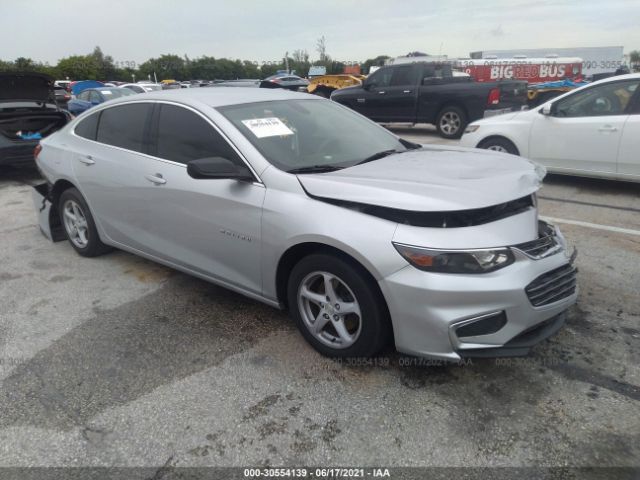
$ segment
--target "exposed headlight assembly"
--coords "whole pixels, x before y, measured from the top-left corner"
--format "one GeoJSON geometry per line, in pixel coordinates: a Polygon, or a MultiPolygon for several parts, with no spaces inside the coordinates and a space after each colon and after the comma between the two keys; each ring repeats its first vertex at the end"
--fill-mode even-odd
{"type": "Polygon", "coordinates": [[[478,274],[491,272],[505,267],[515,262],[515,257],[509,248],[484,249],[472,250],[438,250],[412,246],[393,242],[393,244],[397,251],[413,266],[423,271],[445,273],[478,274]]]}
{"type": "Polygon", "coordinates": [[[467,126],[464,133],[472,133],[476,131],[480,128],[480,125],[477,125],[471,124],[467,126]]]}

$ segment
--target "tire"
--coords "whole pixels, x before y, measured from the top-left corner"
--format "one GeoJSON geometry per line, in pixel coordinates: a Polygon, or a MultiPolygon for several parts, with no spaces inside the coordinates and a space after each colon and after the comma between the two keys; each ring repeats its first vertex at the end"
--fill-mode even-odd
{"type": "Polygon", "coordinates": [[[493,137],[485,140],[480,143],[478,147],[484,149],[492,150],[515,155],[519,155],[519,152],[517,148],[512,142],[505,138],[501,137],[493,137]]]}
{"type": "Polygon", "coordinates": [[[313,93],[321,97],[328,99],[330,98],[332,91],[331,89],[325,88],[317,88],[313,93]]]}
{"type": "Polygon", "coordinates": [[[100,240],[94,220],[87,204],[80,192],[75,188],[69,188],[63,192],[60,196],[58,204],[58,213],[66,235],[69,242],[80,256],[91,257],[99,256],[112,250],[112,248],[105,244],[100,240]]]}
{"type": "Polygon", "coordinates": [[[290,315],[306,340],[321,354],[331,357],[369,357],[377,353],[389,343],[393,336],[387,307],[380,293],[366,271],[361,267],[332,254],[312,254],[299,261],[292,271],[288,280],[288,302],[290,315]],[[331,286],[331,291],[326,291],[327,280],[331,286]],[[327,303],[326,298],[334,300],[327,303]]]}
{"type": "Polygon", "coordinates": [[[437,130],[441,137],[448,139],[457,139],[461,137],[468,123],[466,113],[461,108],[454,106],[445,106],[437,116],[436,125],[437,130]]]}

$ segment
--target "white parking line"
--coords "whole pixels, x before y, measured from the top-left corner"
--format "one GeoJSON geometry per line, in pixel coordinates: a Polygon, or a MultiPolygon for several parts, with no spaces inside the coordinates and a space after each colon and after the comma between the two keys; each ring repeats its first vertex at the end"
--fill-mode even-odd
{"type": "Polygon", "coordinates": [[[626,234],[640,236],[640,230],[635,230],[612,226],[596,224],[592,223],[574,220],[564,219],[551,217],[547,217],[541,216],[541,219],[549,221],[553,223],[557,223],[573,225],[600,230],[626,234]]]}

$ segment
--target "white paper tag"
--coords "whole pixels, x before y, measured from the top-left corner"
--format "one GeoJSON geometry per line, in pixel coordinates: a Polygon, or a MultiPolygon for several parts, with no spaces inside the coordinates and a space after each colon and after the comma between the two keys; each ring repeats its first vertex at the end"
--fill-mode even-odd
{"type": "Polygon", "coordinates": [[[295,133],[290,129],[277,117],[270,117],[268,118],[264,118],[244,120],[241,122],[258,138],[277,136],[292,135],[295,133]]]}
{"type": "Polygon", "coordinates": [[[111,91],[107,90],[102,90],[104,91],[100,91],[100,93],[108,95],[111,95],[112,93],[111,91]]]}

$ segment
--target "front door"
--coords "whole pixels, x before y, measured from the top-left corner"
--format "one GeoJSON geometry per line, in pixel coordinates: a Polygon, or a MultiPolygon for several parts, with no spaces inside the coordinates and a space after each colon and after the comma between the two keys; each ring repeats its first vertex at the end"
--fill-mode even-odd
{"type": "Polygon", "coordinates": [[[144,242],[135,246],[150,254],[228,283],[260,293],[262,288],[260,270],[262,204],[265,196],[265,188],[262,184],[226,179],[194,179],[187,174],[186,163],[191,160],[212,157],[222,157],[239,162],[244,162],[224,137],[200,114],[188,108],[172,104],[163,103],[158,105],[152,124],[153,142],[151,154],[144,162],[144,187],[140,193],[147,207],[136,223],[144,242]]]}

